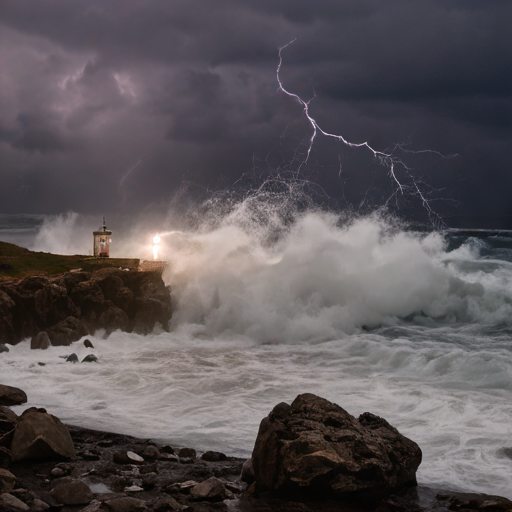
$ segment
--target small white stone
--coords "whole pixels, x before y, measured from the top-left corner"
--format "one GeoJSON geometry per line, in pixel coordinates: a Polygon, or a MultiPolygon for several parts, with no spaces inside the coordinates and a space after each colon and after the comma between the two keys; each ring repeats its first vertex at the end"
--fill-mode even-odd
{"type": "Polygon", "coordinates": [[[139,492],[143,491],[143,488],[139,486],[135,485],[132,485],[132,486],[124,488],[124,491],[127,492],[139,492]]]}
{"type": "Polygon", "coordinates": [[[144,460],[142,457],[135,453],[131,451],[127,451],[127,457],[131,459],[139,462],[143,462],[144,460]]]}

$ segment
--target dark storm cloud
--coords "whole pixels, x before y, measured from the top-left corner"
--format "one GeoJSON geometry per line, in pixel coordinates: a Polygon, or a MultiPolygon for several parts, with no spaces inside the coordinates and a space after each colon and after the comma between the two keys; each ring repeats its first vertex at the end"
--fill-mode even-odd
{"type": "MultiPolygon", "coordinates": [[[[447,203],[449,215],[510,214],[508,149],[511,144],[512,76],[509,65],[511,8],[509,1],[340,0],[267,0],[177,1],[94,0],[70,2],[66,0],[5,0],[0,5],[0,198],[3,211],[91,211],[142,208],[150,202],[169,200],[184,178],[205,186],[233,182],[254,167],[295,167],[310,129],[297,103],[276,89],[277,48],[297,37],[297,41],[283,51],[282,77],[285,87],[307,99],[317,95],[310,105],[311,113],[322,127],[358,142],[367,140],[382,151],[396,143],[410,143],[409,149],[431,148],[458,158],[418,157],[407,161],[426,181],[443,190],[444,197],[461,201],[457,209],[447,203]]],[[[304,172],[316,177],[329,194],[357,205],[373,182],[384,198],[392,189],[385,169],[375,164],[370,153],[352,152],[335,141],[319,141],[304,172]]],[[[491,222],[504,224],[509,217],[493,217],[491,222]]]]}

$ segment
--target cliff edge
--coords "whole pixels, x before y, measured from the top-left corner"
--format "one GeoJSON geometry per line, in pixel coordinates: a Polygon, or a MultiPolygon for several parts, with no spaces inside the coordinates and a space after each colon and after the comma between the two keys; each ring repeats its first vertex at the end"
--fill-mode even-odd
{"type": "Polygon", "coordinates": [[[142,272],[112,268],[105,268],[91,272],[74,270],[55,276],[30,276],[22,279],[0,282],[0,343],[9,344],[16,344],[28,337],[32,337],[31,348],[45,348],[49,345],[68,345],[86,335],[92,334],[99,329],[104,329],[107,335],[116,330],[146,334],[150,333],[158,322],[166,331],[172,314],[170,291],[165,285],[159,272],[142,272]]]}

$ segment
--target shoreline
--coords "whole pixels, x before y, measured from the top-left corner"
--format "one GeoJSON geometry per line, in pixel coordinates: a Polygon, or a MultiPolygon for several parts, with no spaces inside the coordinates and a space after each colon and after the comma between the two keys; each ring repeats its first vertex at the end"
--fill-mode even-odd
{"type": "MultiPolygon", "coordinates": [[[[281,402],[262,420],[251,459],[230,456],[211,449],[199,454],[194,448],[174,446],[147,438],[138,437],[63,423],[44,408],[29,407],[19,417],[11,408],[28,403],[27,394],[21,389],[3,385],[0,390],[0,512],[46,511],[67,512],[140,512],[148,511],[227,512],[233,511],[248,512],[442,512],[451,510],[493,512],[512,512],[512,501],[496,495],[453,491],[416,484],[416,476],[393,484],[383,493],[376,487],[362,487],[359,491],[342,494],[314,491],[311,495],[306,487],[267,490],[261,486],[261,449],[270,451],[265,457],[279,465],[291,463],[291,453],[275,451],[270,446],[281,438],[268,437],[272,425],[288,439],[292,431],[286,433],[281,422],[294,407],[281,402]]],[[[338,406],[314,395],[307,394],[296,397],[294,413],[301,410],[299,404],[304,403],[315,419],[318,412],[314,404],[338,409],[327,409],[331,421],[340,422],[340,415],[345,415],[347,421],[364,422],[371,426],[368,432],[375,451],[381,438],[406,470],[406,458],[421,456],[421,451],[414,441],[405,438],[382,418],[366,412],[357,420],[338,406]]],[[[314,432],[313,437],[304,437],[302,444],[315,439],[323,431],[315,430],[313,418],[289,424],[298,426],[299,431],[314,432]]],[[[343,442],[347,450],[354,450],[344,464],[356,463],[360,447],[366,443],[361,436],[354,446],[348,438],[343,442]]],[[[312,478],[321,466],[308,466],[306,478],[312,478]]],[[[301,457],[305,454],[313,455],[305,445],[296,454],[301,457]]],[[[379,464],[381,455],[376,452],[374,465],[379,464]]],[[[349,427],[340,423],[340,435],[349,427]]]]}
{"type": "Polygon", "coordinates": [[[86,483],[92,491],[93,498],[87,506],[60,507],[55,501],[50,504],[50,510],[94,512],[106,510],[117,510],[115,503],[128,503],[132,507],[125,510],[140,510],[206,512],[220,511],[261,512],[421,512],[440,512],[454,510],[479,510],[489,512],[512,511],[512,502],[498,496],[484,494],[453,491],[421,485],[405,488],[383,500],[376,507],[353,503],[341,503],[333,499],[316,501],[286,499],[274,497],[254,497],[247,494],[249,485],[240,478],[246,459],[224,455],[219,452],[207,451],[198,457],[192,447],[176,448],[147,439],[72,425],[66,425],[71,435],[77,455],[69,461],[26,461],[11,463],[9,469],[17,478],[23,489],[12,494],[22,496],[31,493],[50,501],[52,485],[59,479],[77,478],[86,483]],[[219,497],[212,499],[203,499],[190,496],[193,486],[211,479],[222,481],[225,490],[219,497]],[[129,452],[147,454],[144,462],[124,461],[118,456],[129,452]]]}

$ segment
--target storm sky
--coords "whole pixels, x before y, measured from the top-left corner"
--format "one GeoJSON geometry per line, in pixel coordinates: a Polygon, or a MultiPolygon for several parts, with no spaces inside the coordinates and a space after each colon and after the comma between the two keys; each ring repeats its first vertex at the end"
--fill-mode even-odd
{"type": "Polygon", "coordinates": [[[393,192],[394,181],[369,151],[348,148],[334,139],[318,138],[307,163],[303,165],[311,130],[300,104],[277,89],[278,48],[297,38],[283,53],[281,76],[284,88],[310,101],[310,113],[323,129],[357,143],[367,141],[377,150],[388,151],[400,143],[407,151],[397,151],[410,169],[397,168],[397,176],[406,186],[393,203],[405,215],[423,208],[410,175],[450,226],[512,228],[512,177],[509,160],[512,143],[511,0],[73,0],[0,0],[0,213],[131,212],[171,201],[179,190],[204,191],[252,185],[275,174],[309,180],[337,207],[354,209],[380,206],[393,192]],[[410,153],[429,149],[433,153],[410,153]]]}

